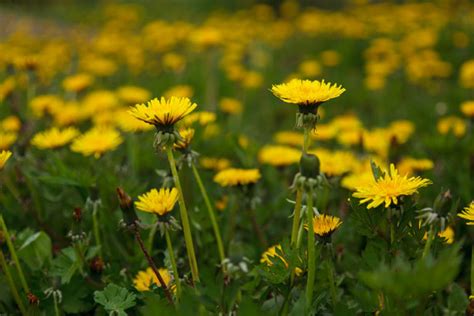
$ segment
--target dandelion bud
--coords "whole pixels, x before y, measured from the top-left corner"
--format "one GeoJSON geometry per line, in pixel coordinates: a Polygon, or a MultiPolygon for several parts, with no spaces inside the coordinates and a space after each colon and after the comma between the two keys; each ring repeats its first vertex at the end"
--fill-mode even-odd
{"type": "Polygon", "coordinates": [[[302,176],[315,179],[320,173],[320,162],[318,157],[312,154],[303,153],[300,160],[300,172],[302,176]]]}
{"type": "Polygon", "coordinates": [[[138,220],[137,216],[135,212],[131,197],[127,195],[123,189],[121,188],[117,188],[117,191],[120,207],[122,211],[123,215],[123,220],[127,226],[130,226],[135,224],[138,220]]]}

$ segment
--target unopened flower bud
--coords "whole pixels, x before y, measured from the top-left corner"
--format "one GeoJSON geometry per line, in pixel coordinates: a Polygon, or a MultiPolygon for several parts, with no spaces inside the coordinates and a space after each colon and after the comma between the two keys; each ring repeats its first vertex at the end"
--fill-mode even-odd
{"type": "Polygon", "coordinates": [[[128,196],[122,188],[117,188],[117,191],[120,207],[122,211],[123,215],[123,220],[127,226],[134,225],[138,220],[133,204],[133,202],[130,196],[128,196]]]}
{"type": "Polygon", "coordinates": [[[320,162],[318,157],[312,154],[304,153],[303,153],[300,160],[300,172],[302,176],[315,179],[320,173],[320,162]]]}

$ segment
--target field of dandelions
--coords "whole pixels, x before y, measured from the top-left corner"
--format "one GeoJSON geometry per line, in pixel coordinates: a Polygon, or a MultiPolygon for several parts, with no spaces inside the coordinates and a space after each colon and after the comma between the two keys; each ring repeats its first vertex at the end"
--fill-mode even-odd
{"type": "Polygon", "coordinates": [[[0,291],[0,315],[303,315],[474,315],[474,151],[474,5],[469,1],[432,1],[370,5],[369,1],[320,2],[326,7],[313,7],[290,0],[266,3],[212,3],[208,1],[120,3],[112,1],[24,4],[11,2],[0,5],[0,291]]]}

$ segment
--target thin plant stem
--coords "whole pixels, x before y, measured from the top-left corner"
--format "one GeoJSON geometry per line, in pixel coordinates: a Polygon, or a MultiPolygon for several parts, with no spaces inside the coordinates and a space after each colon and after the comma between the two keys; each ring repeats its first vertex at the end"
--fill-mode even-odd
{"type": "Polygon", "coordinates": [[[291,238],[291,244],[294,248],[297,244],[298,232],[300,224],[300,220],[302,204],[302,191],[298,189],[296,193],[296,198],[294,212],[292,229],[291,238]]]}
{"type": "Polygon", "coordinates": [[[20,310],[22,315],[26,315],[26,311],[17,289],[10,272],[8,265],[6,261],[3,253],[1,249],[0,250],[0,263],[1,265],[7,280],[7,282],[9,286],[13,296],[20,310]]]}
{"type": "Polygon", "coordinates": [[[313,203],[312,190],[307,191],[307,206],[306,210],[307,214],[308,236],[308,272],[306,290],[306,305],[308,311],[312,305],[312,301],[314,288],[315,274],[316,267],[315,246],[315,240],[313,228],[313,203]]]}
{"type": "MultiPolygon", "coordinates": [[[[224,248],[220,231],[216,218],[214,209],[211,203],[206,189],[203,183],[199,173],[195,165],[192,163],[192,168],[194,175],[199,187],[207,208],[209,217],[211,221],[217,245],[221,265],[225,258],[224,248]]],[[[222,266],[224,270],[225,269],[223,264],[222,266]]]]}
{"type": "Polygon", "coordinates": [[[146,248],[149,253],[151,254],[153,249],[153,243],[154,239],[157,229],[157,225],[153,225],[148,236],[147,244],[146,248]]]}
{"type": "Polygon", "coordinates": [[[179,201],[180,213],[182,224],[186,247],[188,258],[190,265],[193,282],[199,282],[199,273],[194,248],[191,231],[188,215],[181,186],[180,181],[171,147],[168,147],[166,151],[172,173],[174,180],[175,185],[179,193],[179,201]]]}
{"type": "Polygon", "coordinates": [[[59,309],[58,304],[58,300],[57,296],[53,294],[54,308],[55,312],[55,316],[59,316],[61,315],[59,309]]]}
{"type": "Polygon", "coordinates": [[[103,253],[100,235],[99,225],[98,218],[98,203],[94,202],[93,207],[92,217],[93,225],[93,230],[95,242],[98,247],[99,251],[99,255],[102,259],[103,257],[103,253]]]}
{"type": "Polygon", "coordinates": [[[303,152],[306,153],[310,145],[310,141],[309,134],[310,129],[306,128],[304,130],[303,150],[303,152]]]}
{"type": "Polygon", "coordinates": [[[176,262],[174,254],[173,246],[171,240],[168,229],[165,229],[165,235],[169,256],[172,267],[175,282],[176,286],[176,296],[178,300],[179,300],[181,292],[181,285],[180,281],[176,262]]]}
{"type": "Polygon", "coordinates": [[[20,279],[20,281],[25,292],[26,293],[30,293],[30,289],[29,288],[25,277],[21,266],[15,249],[12,242],[6,225],[2,215],[0,215],[0,225],[7,243],[7,246],[10,252],[12,258],[16,266],[20,279]]]}
{"type": "Polygon", "coordinates": [[[328,281],[330,286],[330,292],[332,300],[332,305],[334,310],[336,307],[338,302],[337,293],[337,288],[335,278],[335,268],[333,260],[333,247],[332,243],[328,245],[329,249],[329,257],[327,262],[329,269],[328,277],[328,281]]]}
{"type": "Polygon", "coordinates": [[[167,286],[157,268],[153,260],[147,251],[145,247],[139,231],[137,227],[135,227],[134,231],[136,239],[142,251],[148,262],[150,267],[156,276],[161,286],[164,291],[166,297],[170,304],[173,305],[173,299],[168,287],[167,286]]]}
{"type": "Polygon", "coordinates": [[[422,258],[425,258],[428,254],[430,250],[432,243],[434,239],[434,229],[433,225],[430,225],[430,229],[427,237],[427,241],[426,241],[422,255],[422,258]]]}
{"type": "Polygon", "coordinates": [[[84,268],[85,264],[80,241],[75,241],[77,242],[73,242],[73,247],[75,251],[77,257],[80,262],[79,269],[81,274],[84,275],[84,268]]]}

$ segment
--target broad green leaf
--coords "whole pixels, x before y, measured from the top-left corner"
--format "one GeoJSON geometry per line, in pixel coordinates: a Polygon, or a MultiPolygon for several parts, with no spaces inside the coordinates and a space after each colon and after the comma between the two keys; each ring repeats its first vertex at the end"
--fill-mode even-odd
{"type": "Polygon", "coordinates": [[[34,270],[38,270],[42,268],[44,264],[51,261],[52,257],[52,243],[50,237],[44,232],[40,231],[40,232],[34,234],[25,240],[19,249],[18,252],[19,257],[27,264],[30,269],[34,270]]]}
{"type": "Polygon", "coordinates": [[[99,304],[102,305],[107,312],[111,313],[113,312],[119,315],[126,315],[125,310],[130,308],[136,305],[135,298],[136,300],[136,295],[130,292],[125,288],[118,286],[114,284],[110,284],[103,290],[94,292],[94,301],[99,304]]]}

